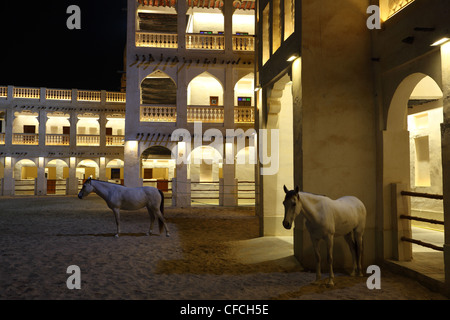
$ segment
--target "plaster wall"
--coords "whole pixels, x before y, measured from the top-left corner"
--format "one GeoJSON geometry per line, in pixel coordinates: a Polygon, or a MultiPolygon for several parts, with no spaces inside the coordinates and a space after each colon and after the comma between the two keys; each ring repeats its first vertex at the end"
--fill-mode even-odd
{"type": "MultiPolygon", "coordinates": [[[[303,145],[303,190],[328,196],[334,199],[348,195],[356,196],[365,204],[367,211],[366,231],[364,238],[364,264],[373,262],[375,258],[374,237],[376,202],[376,154],[375,115],[373,93],[372,67],[370,61],[371,51],[370,32],[366,26],[368,1],[353,0],[339,1],[328,0],[320,2],[310,0],[302,2],[302,47],[303,145]]],[[[295,232],[295,247],[296,255],[308,267],[314,267],[314,258],[309,237],[303,226],[298,225],[295,232]]],[[[337,268],[350,265],[351,257],[348,247],[343,238],[336,238],[335,243],[335,264],[337,268]]],[[[322,258],[326,261],[325,251],[322,247],[322,258]]]]}

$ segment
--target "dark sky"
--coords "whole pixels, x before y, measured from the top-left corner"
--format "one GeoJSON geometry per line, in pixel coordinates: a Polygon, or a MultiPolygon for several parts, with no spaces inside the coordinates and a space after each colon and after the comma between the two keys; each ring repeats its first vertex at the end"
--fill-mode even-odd
{"type": "Polygon", "coordinates": [[[107,90],[116,91],[120,90],[120,72],[124,69],[123,58],[126,42],[126,0],[21,0],[19,1],[2,1],[0,8],[0,86],[9,85],[20,86],[77,89],[107,90]],[[70,5],[78,5],[81,10],[81,30],[69,30],[66,25],[66,21],[72,15],[65,12],[70,5]]]}

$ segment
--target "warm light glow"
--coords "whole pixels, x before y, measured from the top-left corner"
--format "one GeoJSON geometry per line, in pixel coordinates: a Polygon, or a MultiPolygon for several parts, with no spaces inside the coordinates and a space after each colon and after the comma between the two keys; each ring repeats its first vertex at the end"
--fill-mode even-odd
{"type": "Polygon", "coordinates": [[[438,46],[443,44],[449,41],[450,39],[450,38],[445,37],[433,43],[431,46],[438,46]]]}
{"type": "Polygon", "coordinates": [[[39,167],[44,167],[44,157],[39,157],[38,161],[39,159],[39,167]]]}
{"type": "Polygon", "coordinates": [[[72,168],[76,166],[76,157],[70,157],[70,167],[72,168]]]}
{"type": "Polygon", "coordinates": [[[6,168],[10,168],[11,166],[11,159],[13,158],[9,157],[5,157],[5,166],[6,168]]]}
{"type": "Polygon", "coordinates": [[[297,55],[293,55],[291,56],[286,60],[289,62],[291,62],[295,60],[298,56],[297,55]]]}
{"type": "Polygon", "coordinates": [[[100,157],[100,164],[101,166],[105,166],[105,157],[100,157]]]}
{"type": "Polygon", "coordinates": [[[179,142],[178,143],[178,148],[177,152],[178,154],[178,158],[183,158],[185,154],[186,146],[186,142],[182,141],[181,141],[179,142]]]}

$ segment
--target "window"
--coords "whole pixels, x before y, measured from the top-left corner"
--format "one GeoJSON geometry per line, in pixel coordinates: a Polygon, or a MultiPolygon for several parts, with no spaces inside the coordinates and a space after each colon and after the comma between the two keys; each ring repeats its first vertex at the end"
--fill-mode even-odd
{"type": "Polygon", "coordinates": [[[263,65],[269,60],[270,56],[270,52],[269,27],[269,12],[270,8],[268,3],[264,9],[263,11],[262,24],[262,63],[263,65]]]}
{"type": "Polygon", "coordinates": [[[284,40],[286,40],[295,30],[295,0],[284,0],[284,40]]]}
{"type": "Polygon", "coordinates": [[[416,156],[415,157],[415,187],[422,187],[431,186],[430,171],[430,167],[429,144],[429,136],[421,136],[423,137],[418,137],[414,139],[415,143],[416,156]]]}
{"type": "Polygon", "coordinates": [[[273,7],[272,28],[272,54],[277,51],[281,44],[281,15],[280,4],[280,0],[274,0],[273,3],[273,7]]]}

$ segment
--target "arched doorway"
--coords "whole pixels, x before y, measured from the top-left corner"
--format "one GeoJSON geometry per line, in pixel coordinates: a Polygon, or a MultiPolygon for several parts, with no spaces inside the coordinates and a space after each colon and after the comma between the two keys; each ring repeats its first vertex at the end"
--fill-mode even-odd
{"type": "Polygon", "coordinates": [[[106,170],[105,175],[106,173],[106,179],[110,182],[118,183],[123,185],[124,174],[123,171],[124,165],[124,161],[120,159],[114,159],[110,161],[109,161],[106,166],[106,170]]]}
{"type": "Polygon", "coordinates": [[[222,178],[222,167],[223,159],[221,153],[211,146],[199,146],[191,151],[188,157],[189,168],[188,169],[188,178],[191,182],[191,199],[192,205],[219,205],[219,201],[220,183],[219,179],[222,178]]]}
{"type": "Polygon", "coordinates": [[[155,187],[164,192],[165,198],[166,200],[170,200],[172,196],[172,180],[176,175],[176,162],[172,156],[171,150],[162,146],[151,146],[142,152],[140,159],[141,167],[140,174],[143,181],[143,186],[150,186],[155,187]]]}
{"type": "Polygon", "coordinates": [[[14,166],[13,177],[15,180],[15,195],[35,195],[35,181],[38,175],[38,170],[37,166],[35,162],[29,159],[23,159],[16,162],[14,166]]]}
{"type": "Polygon", "coordinates": [[[89,178],[98,179],[99,175],[99,166],[97,162],[93,160],[89,159],[84,159],[78,163],[76,170],[76,176],[79,182],[78,183],[78,188],[81,190],[82,185],[84,181],[85,180],[89,178]]]}
{"type": "Polygon", "coordinates": [[[45,168],[45,175],[47,179],[47,194],[64,195],[66,194],[66,179],[69,178],[69,169],[68,164],[64,161],[59,159],[55,159],[48,162],[45,168]]]}
{"type": "Polygon", "coordinates": [[[411,216],[437,220],[443,220],[443,207],[442,200],[433,200],[415,196],[407,197],[401,195],[401,191],[408,191],[432,194],[442,194],[441,130],[439,125],[443,122],[442,92],[436,81],[432,78],[423,73],[414,73],[404,78],[399,84],[392,97],[387,115],[386,129],[383,133],[383,218],[385,223],[390,221],[394,230],[393,237],[392,257],[397,260],[404,261],[410,261],[414,256],[414,262],[421,261],[425,264],[432,262],[443,263],[442,253],[402,240],[402,236],[442,246],[444,241],[444,235],[429,229],[440,229],[435,225],[426,225],[415,220],[409,221],[398,216],[410,212],[411,216]]]}

